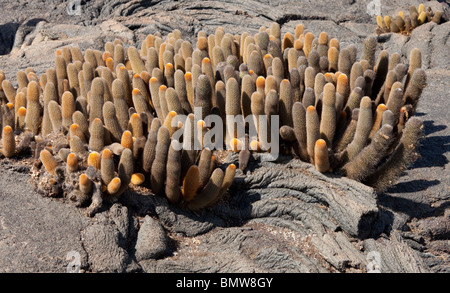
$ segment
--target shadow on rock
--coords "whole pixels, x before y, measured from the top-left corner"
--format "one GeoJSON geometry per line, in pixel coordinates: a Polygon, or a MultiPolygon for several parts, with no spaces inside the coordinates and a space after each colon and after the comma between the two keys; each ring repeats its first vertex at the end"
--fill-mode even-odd
{"type": "Polygon", "coordinates": [[[5,24],[0,25],[0,55],[5,55],[10,53],[13,47],[16,33],[19,27],[19,23],[10,22],[5,24]]]}

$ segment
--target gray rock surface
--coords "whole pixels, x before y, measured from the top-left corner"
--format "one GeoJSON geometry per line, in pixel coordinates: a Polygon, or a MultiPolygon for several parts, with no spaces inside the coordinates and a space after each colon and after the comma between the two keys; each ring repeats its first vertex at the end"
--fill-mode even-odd
{"type": "Polygon", "coordinates": [[[146,216],[143,223],[140,228],[137,237],[135,248],[135,256],[137,261],[140,261],[148,259],[154,259],[163,257],[168,251],[168,241],[167,236],[161,224],[149,216],[146,216]]]}
{"type": "MultiPolygon", "coordinates": [[[[169,204],[166,199],[157,196],[127,191],[117,203],[100,211],[92,218],[86,217],[84,208],[77,208],[61,199],[45,198],[34,192],[29,181],[28,168],[4,159],[0,165],[0,272],[65,272],[72,259],[67,255],[72,251],[78,254],[81,271],[100,272],[363,272],[376,268],[383,272],[448,272],[450,267],[449,218],[450,184],[449,163],[450,113],[447,106],[450,71],[449,21],[439,25],[428,23],[419,27],[409,36],[394,34],[380,35],[378,52],[384,48],[390,53],[399,52],[405,61],[414,47],[423,51],[423,66],[429,79],[419,104],[417,116],[424,121],[426,137],[420,148],[421,157],[392,188],[382,194],[374,194],[370,188],[343,178],[332,178],[318,173],[307,164],[295,161],[272,163],[251,162],[246,173],[239,173],[228,195],[214,208],[196,213],[169,204]]],[[[127,44],[139,46],[147,34],[159,31],[164,35],[176,28],[192,41],[200,30],[211,33],[220,25],[230,34],[245,31],[253,33],[275,21],[281,25],[282,33],[293,30],[299,22],[316,35],[323,31],[340,40],[342,45],[355,44],[360,55],[363,39],[375,31],[375,18],[367,13],[368,1],[295,1],[290,0],[270,1],[129,1],[121,0],[99,1],[81,1],[80,14],[73,14],[66,1],[0,1],[2,16],[0,23],[0,68],[13,83],[18,70],[33,67],[38,75],[54,65],[55,50],[69,44],[77,44],[83,51],[87,48],[103,49],[105,42],[119,38],[127,44]]],[[[381,13],[391,15],[421,2],[415,0],[382,2],[381,13]]],[[[444,10],[444,19],[448,20],[449,5],[442,1],[428,1],[425,5],[444,10]]]]}

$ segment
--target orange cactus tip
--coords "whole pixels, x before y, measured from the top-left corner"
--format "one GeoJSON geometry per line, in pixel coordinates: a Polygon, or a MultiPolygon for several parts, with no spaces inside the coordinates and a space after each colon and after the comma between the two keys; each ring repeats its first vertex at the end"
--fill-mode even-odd
{"type": "Polygon", "coordinates": [[[209,58],[207,57],[206,57],[202,59],[202,64],[210,64],[211,62],[209,58]]]}
{"type": "Polygon", "coordinates": [[[242,144],[240,140],[236,138],[232,138],[234,139],[231,139],[230,144],[233,151],[236,151],[241,150],[241,144],[242,144]]]}
{"type": "Polygon", "coordinates": [[[126,70],[126,69],[123,65],[122,67],[121,65],[120,70],[126,70]]]}
{"type": "Polygon", "coordinates": [[[249,70],[249,74],[252,75],[254,74],[254,71],[253,70],[249,70]]]}
{"type": "Polygon", "coordinates": [[[236,165],[235,164],[231,164],[226,168],[230,168],[232,170],[236,170],[236,165]]]}
{"type": "Polygon", "coordinates": [[[107,59],[106,57],[106,62],[113,62],[113,58],[109,57],[107,59]]]}
{"type": "Polygon", "coordinates": [[[74,153],[69,153],[68,158],[67,156],[68,161],[69,159],[72,160],[76,158],[76,154],[74,153]]]}
{"type": "Polygon", "coordinates": [[[132,133],[128,130],[127,130],[123,132],[121,140],[121,145],[126,148],[132,149],[133,145],[133,140],[132,133]]]}
{"type": "Polygon", "coordinates": [[[126,129],[123,133],[122,137],[131,137],[132,135],[131,131],[127,130],[126,129]]]}
{"type": "Polygon", "coordinates": [[[71,131],[75,131],[79,129],[79,125],[75,123],[73,124],[71,124],[70,129],[71,131]]]}
{"type": "Polygon", "coordinates": [[[137,73],[136,72],[133,76],[133,78],[140,78],[140,75],[137,73]]]}
{"type": "Polygon", "coordinates": [[[81,174],[79,178],[79,182],[81,185],[85,185],[89,184],[90,179],[89,178],[86,174],[81,174]]]}
{"type": "Polygon", "coordinates": [[[13,109],[14,107],[15,106],[11,103],[7,103],[7,107],[8,105],[9,109],[13,109]]]}
{"type": "Polygon", "coordinates": [[[159,80],[155,77],[151,77],[153,78],[150,78],[150,83],[153,84],[157,83],[158,81],[159,80]]]}
{"type": "Polygon", "coordinates": [[[385,111],[387,108],[385,104],[379,104],[377,108],[377,110],[381,111],[385,111]]]}
{"type": "Polygon", "coordinates": [[[131,182],[133,185],[137,185],[137,186],[142,184],[145,180],[145,178],[144,174],[140,173],[136,173],[132,174],[131,178],[131,182]]]}
{"type": "Polygon", "coordinates": [[[93,152],[89,154],[88,159],[88,163],[87,161],[88,166],[93,166],[97,169],[100,169],[101,158],[99,153],[97,152],[93,152]]]}
{"type": "Polygon", "coordinates": [[[318,139],[316,142],[316,146],[322,148],[326,147],[327,145],[325,140],[323,139],[318,139]]]}
{"type": "Polygon", "coordinates": [[[259,151],[260,149],[260,145],[259,141],[254,140],[250,142],[250,149],[252,150],[259,151]]]}
{"type": "Polygon", "coordinates": [[[62,55],[62,50],[61,49],[57,49],[55,52],[56,57],[57,56],[62,55]]]}
{"type": "Polygon", "coordinates": [[[197,122],[197,126],[198,128],[202,128],[206,127],[206,124],[204,120],[198,120],[197,122]]]}
{"type": "Polygon", "coordinates": [[[78,159],[75,153],[70,153],[67,158],[67,164],[72,167],[75,167],[78,163],[78,159]]]}
{"type": "Polygon", "coordinates": [[[132,91],[133,96],[134,95],[137,95],[141,93],[139,89],[138,88],[134,88],[132,91]]]}
{"type": "Polygon", "coordinates": [[[270,54],[265,54],[264,57],[266,59],[270,58],[273,56],[270,54]]]}
{"type": "Polygon", "coordinates": [[[348,83],[348,78],[346,74],[342,73],[340,73],[338,77],[338,83],[348,83]]]}
{"type": "Polygon", "coordinates": [[[169,70],[173,69],[173,64],[169,63],[168,62],[165,66],[166,71],[167,70],[169,70]]]}
{"type": "Polygon", "coordinates": [[[107,190],[109,194],[113,194],[117,193],[121,186],[121,182],[120,178],[116,177],[114,178],[113,178],[107,186],[107,190]]]}
{"type": "Polygon", "coordinates": [[[256,86],[259,87],[264,87],[265,85],[265,78],[262,76],[261,76],[257,78],[256,81],[256,86]]]}
{"type": "Polygon", "coordinates": [[[102,152],[102,157],[106,159],[112,158],[113,156],[113,154],[111,150],[105,148],[102,152]]]}
{"type": "Polygon", "coordinates": [[[140,117],[141,116],[137,113],[133,113],[130,118],[131,119],[139,119],[140,117]]]}
{"type": "Polygon", "coordinates": [[[8,125],[3,128],[3,133],[5,134],[9,134],[13,132],[12,127],[8,125]]]}
{"type": "Polygon", "coordinates": [[[308,106],[306,110],[306,111],[311,112],[315,111],[317,109],[313,106],[308,106]]]}
{"type": "Polygon", "coordinates": [[[159,88],[159,90],[165,91],[166,89],[167,91],[167,86],[165,85],[161,85],[159,88]]]}
{"type": "Polygon", "coordinates": [[[26,109],[25,107],[21,107],[17,110],[19,111],[17,112],[19,116],[25,116],[26,114],[26,109]]]}
{"type": "Polygon", "coordinates": [[[190,72],[186,72],[185,75],[185,80],[187,81],[191,81],[192,79],[192,73],[190,72]]]}
{"type": "Polygon", "coordinates": [[[303,47],[303,43],[301,39],[296,39],[298,40],[295,40],[294,44],[294,48],[297,50],[301,50],[303,47]]]}

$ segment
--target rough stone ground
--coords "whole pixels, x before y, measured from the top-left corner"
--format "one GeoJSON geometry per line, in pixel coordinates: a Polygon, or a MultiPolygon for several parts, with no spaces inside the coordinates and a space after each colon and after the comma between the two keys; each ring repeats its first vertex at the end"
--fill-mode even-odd
{"type": "MultiPolygon", "coordinates": [[[[424,121],[426,137],[420,148],[421,157],[394,186],[384,193],[376,195],[370,188],[347,180],[319,174],[307,164],[293,160],[274,163],[251,162],[247,174],[239,173],[229,195],[213,209],[198,214],[170,206],[166,200],[152,195],[129,191],[114,205],[101,211],[93,218],[85,217],[84,210],[72,206],[61,200],[45,198],[34,192],[29,181],[28,169],[6,159],[0,163],[0,272],[65,272],[71,259],[66,257],[72,252],[78,253],[82,271],[97,272],[365,272],[377,261],[382,272],[450,272],[450,175],[449,169],[450,140],[448,100],[450,69],[450,21],[439,25],[430,22],[418,28],[409,36],[387,34],[379,36],[380,49],[401,53],[405,59],[413,47],[421,48],[423,55],[423,66],[428,76],[428,87],[424,90],[418,109],[418,116],[424,121]]],[[[164,35],[178,27],[186,38],[193,38],[200,29],[212,34],[219,25],[232,34],[247,31],[251,34],[275,21],[281,24],[282,32],[291,31],[301,22],[316,35],[323,31],[340,40],[343,47],[354,42],[360,54],[363,38],[375,32],[375,20],[367,12],[368,1],[349,0],[335,1],[239,1],[235,0],[217,1],[81,1],[81,15],[67,15],[67,1],[0,1],[2,9],[0,23],[0,67],[11,81],[15,81],[15,73],[20,69],[34,67],[38,75],[54,64],[55,49],[75,43],[82,48],[103,49],[104,43],[119,38],[138,47],[147,34],[159,31],[164,35]]],[[[392,15],[413,5],[419,5],[418,1],[381,1],[381,13],[392,15]]],[[[448,1],[427,1],[425,5],[443,10],[445,20],[449,15],[448,1]]]]}

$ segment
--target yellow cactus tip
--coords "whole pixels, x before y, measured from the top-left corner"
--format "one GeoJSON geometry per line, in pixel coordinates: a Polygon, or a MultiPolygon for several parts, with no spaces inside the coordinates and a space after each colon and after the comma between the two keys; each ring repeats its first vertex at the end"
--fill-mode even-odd
{"type": "Polygon", "coordinates": [[[230,143],[232,150],[236,152],[237,151],[241,150],[242,148],[241,146],[242,144],[240,140],[236,138],[232,138],[230,141],[230,143]]]}
{"type": "Polygon", "coordinates": [[[132,173],[131,179],[131,183],[134,185],[138,186],[142,184],[145,180],[145,178],[144,174],[140,173],[134,173],[133,175],[132,173]]]}
{"type": "Polygon", "coordinates": [[[9,134],[13,132],[12,127],[8,125],[3,128],[3,133],[5,134],[9,134]]]}
{"type": "Polygon", "coordinates": [[[259,76],[256,81],[256,86],[259,87],[264,87],[265,85],[265,78],[263,76],[259,76]]]}
{"type": "Polygon", "coordinates": [[[26,109],[25,107],[21,107],[17,110],[19,111],[17,112],[19,116],[25,116],[26,114],[26,109]]]}
{"type": "Polygon", "coordinates": [[[311,105],[312,106],[308,106],[306,110],[308,112],[312,112],[316,110],[316,108],[315,107],[311,105]]]}
{"type": "Polygon", "coordinates": [[[321,147],[326,147],[326,141],[323,139],[318,139],[316,142],[316,144],[317,146],[323,148],[321,147]]]}
{"type": "Polygon", "coordinates": [[[85,174],[81,174],[79,178],[79,181],[81,185],[87,185],[89,182],[89,177],[85,174]]]}
{"type": "Polygon", "coordinates": [[[102,157],[107,158],[111,158],[113,155],[112,151],[106,148],[102,151],[102,157]]]}
{"type": "Polygon", "coordinates": [[[419,5],[418,9],[418,13],[420,13],[425,11],[425,7],[423,3],[419,5]]]}
{"type": "Polygon", "coordinates": [[[205,124],[204,120],[198,120],[197,123],[197,127],[200,128],[204,128],[206,126],[206,122],[205,124]]]}
{"type": "Polygon", "coordinates": [[[71,124],[70,129],[70,130],[75,131],[79,129],[79,125],[75,123],[73,124],[71,124]]]}
{"type": "Polygon", "coordinates": [[[251,142],[250,145],[250,149],[252,150],[259,151],[260,149],[260,145],[259,141],[255,140],[251,142]]]}
{"type": "Polygon", "coordinates": [[[96,168],[96,169],[100,169],[101,157],[99,153],[94,151],[95,152],[90,153],[88,157],[88,163],[87,161],[88,166],[92,166],[96,168]]]}

